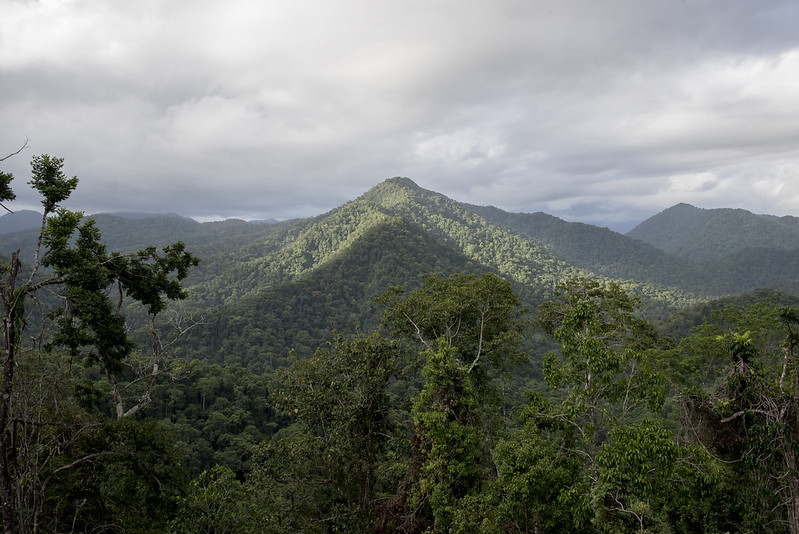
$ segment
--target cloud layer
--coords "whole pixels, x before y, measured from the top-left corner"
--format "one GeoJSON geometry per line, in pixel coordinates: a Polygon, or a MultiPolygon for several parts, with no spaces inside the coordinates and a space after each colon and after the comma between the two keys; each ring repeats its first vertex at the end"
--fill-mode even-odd
{"type": "Polygon", "coordinates": [[[36,201],[24,189],[31,155],[44,152],[65,157],[67,172],[82,179],[73,204],[87,211],[175,212],[199,218],[284,218],[314,215],[341,204],[390,176],[408,176],[422,186],[461,200],[516,211],[546,211],[566,218],[609,224],[643,218],[681,201],[704,207],[741,207],[762,213],[799,215],[799,9],[795,1],[754,2],[739,0],[629,0],[550,2],[523,0],[291,1],[138,0],[130,3],[93,0],[9,0],[0,19],[0,152],[11,153],[28,137],[30,148],[4,165],[17,176],[18,207],[36,201]]]}

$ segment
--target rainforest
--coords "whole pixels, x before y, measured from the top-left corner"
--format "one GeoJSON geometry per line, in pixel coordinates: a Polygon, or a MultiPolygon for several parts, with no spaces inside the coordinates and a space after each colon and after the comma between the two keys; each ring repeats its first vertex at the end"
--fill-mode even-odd
{"type": "MultiPolygon", "coordinates": [[[[799,220],[732,209],[705,210],[679,203],[624,234],[539,213],[516,213],[458,202],[401,177],[385,180],[353,200],[317,217],[265,223],[236,220],[202,223],[175,215],[130,217],[69,211],[69,198],[80,182],[62,171],[63,159],[42,154],[32,159],[30,186],[41,196],[41,212],[12,212],[0,218],[0,295],[3,307],[4,358],[0,407],[0,487],[4,532],[213,533],[379,532],[592,533],[799,532],[799,220]]],[[[11,212],[18,182],[0,171],[0,202],[11,212]]]]}

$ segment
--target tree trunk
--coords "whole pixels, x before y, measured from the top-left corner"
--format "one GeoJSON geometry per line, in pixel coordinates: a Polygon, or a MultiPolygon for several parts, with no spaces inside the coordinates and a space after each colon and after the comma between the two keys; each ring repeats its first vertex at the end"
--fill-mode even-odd
{"type": "Polygon", "coordinates": [[[15,449],[12,438],[12,431],[10,427],[11,395],[11,386],[13,382],[13,363],[16,341],[16,333],[11,320],[6,316],[3,323],[5,345],[3,367],[2,385],[0,389],[0,497],[2,501],[3,523],[3,534],[14,533],[15,514],[12,488],[13,482],[11,473],[15,460],[15,449]]]}
{"type": "Polygon", "coordinates": [[[18,338],[18,332],[17,317],[19,316],[22,296],[17,293],[16,280],[21,266],[18,249],[12,256],[7,278],[2,283],[4,351],[3,356],[3,374],[0,386],[0,499],[2,499],[3,527],[3,534],[13,533],[16,520],[13,491],[13,481],[12,472],[16,463],[16,449],[13,440],[11,405],[14,369],[18,338]]]}
{"type": "Polygon", "coordinates": [[[787,484],[786,497],[788,512],[788,526],[790,534],[799,534],[799,472],[797,472],[797,461],[795,445],[792,440],[788,440],[784,445],[785,448],[784,457],[788,480],[787,484]]]}

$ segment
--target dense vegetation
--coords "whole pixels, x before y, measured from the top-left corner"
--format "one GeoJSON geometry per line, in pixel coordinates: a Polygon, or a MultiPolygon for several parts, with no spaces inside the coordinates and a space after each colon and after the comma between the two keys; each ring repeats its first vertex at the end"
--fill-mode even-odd
{"type": "MultiPolygon", "coordinates": [[[[315,218],[272,224],[232,222],[204,224],[173,217],[127,221],[110,215],[88,219],[62,208],[78,181],[63,174],[60,158],[34,157],[32,186],[42,195],[45,214],[38,231],[9,234],[3,246],[26,247],[30,257],[11,249],[0,280],[4,317],[4,363],[0,476],[5,532],[663,532],[799,532],[799,361],[799,300],[793,279],[795,251],[763,248],[759,268],[740,251],[715,260],[720,270],[709,278],[699,263],[682,261],[623,235],[538,214],[526,215],[464,205],[422,189],[406,179],[392,179],[330,213],[315,218]],[[769,288],[742,293],[761,281],[769,288]]],[[[10,174],[0,174],[0,203],[13,200],[10,174]]]]}

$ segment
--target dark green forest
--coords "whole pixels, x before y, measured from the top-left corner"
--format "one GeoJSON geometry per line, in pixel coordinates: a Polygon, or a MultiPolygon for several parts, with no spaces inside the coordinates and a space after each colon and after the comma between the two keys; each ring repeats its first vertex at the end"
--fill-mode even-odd
{"type": "MultiPolygon", "coordinates": [[[[173,215],[130,219],[109,214],[90,217],[65,209],[79,180],[66,174],[62,158],[34,156],[29,184],[43,200],[37,227],[0,234],[4,351],[0,421],[0,487],[4,532],[212,533],[379,532],[594,533],[799,532],[799,289],[797,280],[799,228],[792,219],[755,216],[747,212],[674,207],[626,235],[541,214],[522,214],[459,203],[399,177],[384,181],[358,198],[318,217],[272,223],[200,223],[173,215]]],[[[13,208],[15,177],[0,171],[0,204],[13,208]]]]}

